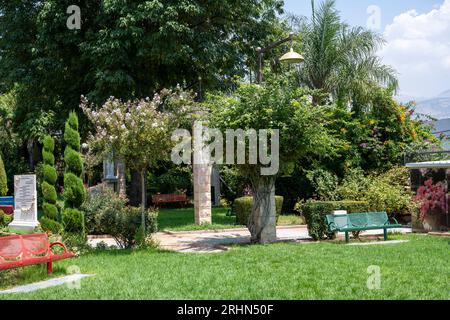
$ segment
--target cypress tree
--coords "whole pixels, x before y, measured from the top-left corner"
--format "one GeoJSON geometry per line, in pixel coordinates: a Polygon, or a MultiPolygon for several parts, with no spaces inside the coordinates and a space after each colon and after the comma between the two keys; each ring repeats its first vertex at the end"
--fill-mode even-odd
{"type": "Polygon", "coordinates": [[[46,135],[43,140],[43,147],[42,151],[43,163],[43,180],[41,184],[42,195],[44,199],[42,207],[44,215],[40,220],[41,226],[45,231],[50,231],[54,233],[59,233],[63,226],[57,221],[60,219],[58,207],[56,206],[57,196],[55,185],[57,180],[57,173],[54,165],[55,163],[54,150],[55,145],[53,137],[46,135]]]}
{"type": "Polygon", "coordinates": [[[78,119],[75,112],[71,112],[65,125],[64,140],[66,145],[64,153],[65,168],[64,181],[64,188],[65,208],[63,216],[63,222],[65,230],[70,233],[84,235],[84,217],[78,209],[82,204],[86,197],[86,192],[81,177],[83,170],[83,164],[80,152],[80,136],[78,130],[78,119]]]}

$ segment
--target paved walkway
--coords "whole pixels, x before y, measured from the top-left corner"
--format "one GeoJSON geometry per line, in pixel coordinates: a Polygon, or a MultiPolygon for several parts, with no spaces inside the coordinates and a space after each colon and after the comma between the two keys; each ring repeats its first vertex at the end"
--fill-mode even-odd
{"type": "MultiPolygon", "coordinates": [[[[188,252],[209,253],[222,252],[228,250],[228,246],[234,244],[246,244],[250,242],[250,235],[248,229],[227,229],[229,230],[207,231],[166,232],[159,232],[154,235],[154,239],[159,243],[162,249],[172,250],[180,252],[188,252]]],[[[303,225],[298,225],[294,226],[277,226],[277,237],[279,241],[286,241],[309,242],[311,239],[308,233],[307,227],[303,225]]],[[[111,238],[104,237],[102,238],[90,238],[89,242],[93,245],[95,245],[102,241],[110,245],[115,245],[115,241],[111,238]]],[[[383,230],[370,230],[362,233],[361,236],[383,236],[383,230]]],[[[389,232],[410,233],[410,228],[389,229],[389,232]]],[[[343,233],[337,236],[343,238],[343,233]]]]}

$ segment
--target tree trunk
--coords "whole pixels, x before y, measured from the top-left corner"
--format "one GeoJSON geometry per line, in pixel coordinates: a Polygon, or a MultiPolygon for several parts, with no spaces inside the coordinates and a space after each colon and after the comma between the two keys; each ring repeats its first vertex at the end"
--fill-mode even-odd
{"type": "Polygon", "coordinates": [[[135,206],[140,206],[141,202],[141,176],[139,171],[133,170],[132,169],[131,176],[131,182],[130,187],[128,191],[130,205],[135,206]]]}
{"type": "Polygon", "coordinates": [[[275,194],[275,177],[271,176],[262,176],[254,181],[253,186],[254,193],[253,198],[253,203],[251,216],[249,218],[248,227],[251,234],[251,242],[254,243],[262,243],[260,244],[275,242],[276,240],[276,217],[275,194]]]}
{"type": "Polygon", "coordinates": [[[29,157],[29,171],[32,172],[34,171],[34,139],[28,139],[27,142],[27,149],[29,157]]]}
{"type": "Polygon", "coordinates": [[[120,196],[126,197],[126,187],[125,168],[125,163],[123,159],[118,159],[117,161],[117,165],[118,185],[118,192],[120,196]]]}
{"type": "Polygon", "coordinates": [[[146,170],[142,170],[140,173],[141,183],[141,223],[143,228],[143,232],[144,236],[146,234],[145,231],[146,226],[145,225],[145,217],[146,201],[146,197],[145,178],[145,174],[146,170]]]}

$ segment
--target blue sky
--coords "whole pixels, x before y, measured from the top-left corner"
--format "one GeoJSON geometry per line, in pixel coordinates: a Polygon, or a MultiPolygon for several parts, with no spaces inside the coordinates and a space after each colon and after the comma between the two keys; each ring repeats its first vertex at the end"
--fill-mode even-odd
{"type": "MultiPolygon", "coordinates": [[[[430,0],[337,0],[336,2],[338,10],[340,11],[342,16],[349,24],[356,25],[366,26],[366,23],[368,15],[366,11],[370,5],[377,5],[381,10],[381,16],[382,28],[393,21],[394,17],[409,10],[414,9],[420,13],[425,13],[430,11],[439,5],[443,3],[443,1],[430,0]]],[[[311,13],[311,0],[285,0],[285,11],[301,15],[305,15],[309,17],[311,13]]],[[[317,6],[320,1],[315,0],[317,6]]]]}
{"type": "MultiPolygon", "coordinates": [[[[366,27],[371,15],[367,11],[369,7],[374,5],[379,8],[380,18],[380,25],[373,30],[383,34],[388,43],[379,53],[384,62],[394,67],[399,72],[400,88],[400,94],[415,97],[433,97],[442,92],[450,89],[450,0],[336,0],[337,7],[345,21],[352,25],[358,25],[366,27]]],[[[311,16],[311,0],[285,0],[285,11],[293,14],[311,16]]],[[[321,1],[316,0],[316,6],[321,1]]]]}

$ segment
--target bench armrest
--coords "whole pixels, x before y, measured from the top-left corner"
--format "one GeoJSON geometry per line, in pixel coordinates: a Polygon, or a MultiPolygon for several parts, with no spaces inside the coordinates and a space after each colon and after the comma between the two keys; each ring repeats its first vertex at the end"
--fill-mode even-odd
{"type": "Polygon", "coordinates": [[[330,222],[329,224],[328,222],[328,227],[330,231],[337,230],[336,226],[334,222],[330,222]]]}
{"type": "Polygon", "coordinates": [[[50,250],[53,246],[57,245],[63,247],[65,253],[69,252],[68,251],[68,250],[64,244],[60,242],[55,242],[50,244],[50,250]]]}
{"type": "MultiPolygon", "coordinates": [[[[393,217],[390,219],[394,220],[395,224],[399,224],[397,220],[393,217]]],[[[388,219],[385,223],[385,225],[387,225],[391,224],[389,220],[389,217],[388,219]]]]}

